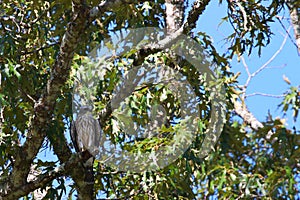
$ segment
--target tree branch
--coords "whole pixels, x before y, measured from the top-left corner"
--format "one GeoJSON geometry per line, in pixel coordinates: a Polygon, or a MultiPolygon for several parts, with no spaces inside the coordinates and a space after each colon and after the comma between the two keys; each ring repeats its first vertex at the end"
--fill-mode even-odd
{"type": "Polygon", "coordinates": [[[202,14],[206,8],[207,5],[209,4],[210,0],[196,0],[194,3],[192,8],[188,14],[187,20],[184,25],[184,33],[188,34],[190,31],[196,27],[196,23],[200,15],[202,15],[202,14]]]}
{"type": "MultiPolygon", "coordinates": [[[[3,106],[1,104],[0,109],[0,135],[2,135],[2,128],[4,120],[3,112],[4,110],[3,106]]],[[[2,85],[2,75],[0,72],[0,86],[2,85]]],[[[0,88],[0,92],[1,92],[1,88],[0,88]]]]}
{"type": "Polygon", "coordinates": [[[53,68],[52,67],[51,77],[48,82],[46,91],[34,106],[34,116],[31,122],[31,125],[28,131],[28,136],[23,146],[21,147],[15,147],[16,156],[14,158],[14,166],[6,192],[8,194],[27,184],[27,178],[30,168],[32,162],[39,150],[45,137],[49,122],[52,117],[55,104],[57,98],[60,93],[61,88],[69,78],[71,62],[73,58],[73,56],[81,35],[85,29],[89,16],[89,11],[86,6],[82,6],[73,14],[73,18],[66,31],[61,41],[60,50],[53,68]]]}
{"type": "Polygon", "coordinates": [[[134,0],[108,0],[104,1],[98,5],[92,8],[89,12],[89,17],[91,21],[97,18],[98,17],[100,17],[103,13],[108,11],[109,10],[113,10],[114,7],[118,7],[122,5],[123,4],[130,4],[137,3],[140,1],[134,0]]]}
{"type": "Polygon", "coordinates": [[[179,29],[182,25],[184,14],[185,7],[184,6],[184,1],[180,0],[167,0],[165,1],[166,13],[166,29],[168,34],[172,33],[179,29]]]}
{"type": "Polygon", "coordinates": [[[93,199],[93,185],[86,182],[85,181],[85,177],[89,176],[91,174],[90,173],[83,164],[86,160],[84,160],[85,157],[82,153],[79,158],[79,160],[71,160],[72,156],[74,156],[71,151],[64,136],[63,132],[56,134],[51,137],[49,135],[48,137],[50,141],[53,146],[54,153],[57,155],[61,163],[66,163],[70,162],[71,167],[69,167],[65,168],[65,174],[63,175],[70,175],[74,181],[75,182],[78,195],[78,199],[93,199]]]}
{"type": "MultiPolygon", "coordinates": [[[[258,69],[255,72],[251,73],[250,72],[249,68],[243,56],[241,56],[241,59],[248,76],[248,77],[245,84],[243,86],[243,91],[242,101],[244,101],[246,94],[246,90],[250,83],[252,79],[265,69],[266,69],[271,62],[275,59],[282,50],[286,42],[288,37],[288,33],[287,33],[282,42],[279,48],[271,57],[271,58],[258,69]]],[[[289,28],[288,31],[290,30],[289,28]]]]}
{"type": "Polygon", "coordinates": [[[277,95],[264,93],[258,92],[254,92],[256,93],[249,94],[244,97],[258,96],[262,96],[276,98],[282,98],[286,95],[277,95]]]}
{"type": "Polygon", "coordinates": [[[249,124],[251,128],[257,131],[259,128],[263,128],[264,127],[262,123],[258,120],[255,117],[247,108],[246,105],[244,105],[241,103],[237,101],[234,101],[234,110],[238,116],[239,115],[247,124],[249,124]]]}
{"type": "MultiPolygon", "coordinates": [[[[182,27],[176,28],[178,31],[172,32],[163,39],[154,44],[150,44],[145,46],[141,48],[136,52],[136,56],[134,59],[133,65],[138,66],[142,64],[147,56],[158,52],[168,47],[173,44],[173,42],[177,40],[182,34],[187,33],[191,30],[196,27],[196,22],[200,16],[203,12],[210,1],[208,0],[203,1],[199,0],[196,0],[191,10],[188,15],[187,20],[182,27]]],[[[99,121],[102,127],[104,127],[105,122],[112,113],[110,102],[106,107],[99,116],[99,121]]],[[[113,2],[105,1],[92,9],[89,15],[95,17],[99,15],[100,10],[105,8],[109,5],[113,5],[113,2]]],[[[115,1],[116,4],[121,3],[129,3],[129,2],[133,3],[136,1],[120,0],[115,1]]],[[[166,24],[172,24],[170,21],[166,24]]],[[[169,20],[173,19],[173,17],[170,17],[169,20]]],[[[180,3],[180,9],[182,6],[180,3]]],[[[175,29],[173,27],[171,30],[175,29]]]]}
{"type": "Polygon", "coordinates": [[[293,27],[294,31],[295,38],[298,50],[298,55],[300,55],[300,9],[297,5],[295,0],[288,0],[287,3],[288,6],[290,11],[291,22],[293,27]]]}
{"type": "Polygon", "coordinates": [[[40,175],[36,177],[36,179],[16,188],[15,189],[14,191],[3,196],[2,197],[8,200],[11,199],[13,200],[26,195],[32,191],[36,190],[37,189],[42,188],[47,184],[54,180],[54,179],[64,175],[65,172],[77,167],[78,163],[81,161],[80,157],[77,153],[76,155],[72,156],[67,162],[62,164],[58,167],[57,167],[53,170],[40,175]]]}
{"type": "MultiPolygon", "coordinates": [[[[234,106],[234,110],[238,116],[240,116],[244,121],[246,123],[254,130],[256,131],[259,129],[264,127],[262,123],[258,120],[256,118],[248,109],[245,104],[246,92],[252,78],[256,76],[265,69],[266,69],[269,64],[273,61],[282,50],[286,42],[288,37],[288,33],[287,33],[284,38],[278,50],[273,54],[269,60],[260,67],[255,72],[251,73],[247,64],[243,56],[241,56],[241,59],[245,69],[248,76],[246,82],[242,87],[242,93],[240,98],[241,102],[234,98],[232,100],[234,106]]],[[[272,95],[261,93],[256,93],[247,96],[259,95],[276,97],[277,98],[281,96],[276,95],[272,95]]],[[[270,139],[271,137],[274,133],[270,130],[265,138],[270,139]]]]}
{"type": "MultiPolygon", "coordinates": [[[[236,100],[233,101],[234,106],[234,110],[238,116],[240,116],[246,124],[248,124],[252,129],[256,131],[262,128],[264,128],[264,125],[258,120],[257,119],[248,109],[245,105],[236,100]]],[[[270,139],[273,134],[274,134],[271,129],[270,132],[269,130],[266,136],[266,139],[270,139]]]]}

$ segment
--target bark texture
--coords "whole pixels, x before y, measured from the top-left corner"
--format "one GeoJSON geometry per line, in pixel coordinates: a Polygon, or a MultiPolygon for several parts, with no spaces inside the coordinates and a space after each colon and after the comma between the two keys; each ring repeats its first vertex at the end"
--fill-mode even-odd
{"type": "Polygon", "coordinates": [[[298,51],[298,55],[300,55],[300,6],[299,8],[300,4],[299,1],[291,0],[287,1],[287,3],[288,6],[290,11],[291,23],[293,27],[294,31],[295,39],[298,51]]]}

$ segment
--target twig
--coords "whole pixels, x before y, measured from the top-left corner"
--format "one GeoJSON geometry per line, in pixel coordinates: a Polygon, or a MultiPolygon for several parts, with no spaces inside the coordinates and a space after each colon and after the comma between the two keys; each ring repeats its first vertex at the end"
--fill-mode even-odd
{"type": "Polygon", "coordinates": [[[289,32],[286,28],[284,24],[282,22],[279,16],[276,16],[276,17],[281,25],[282,27],[288,35],[291,41],[294,45],[297,49],[298,47],[296,43],[292,37],[289,32]]]}
{"type": "Polygon", "coordinates": [[[243,64],[248,76],[251,76],[251,73],[250,73],[248,65],[247,65],[243,56],[241,56],[241,59],[243,64]]]}
{"type": "MultiPolygon", "coordinates": [[[[251,73],[247,64],[243,56],[241,56],[241,59],[245,69],[248,75],[248,77],[245,84],[243,85],[242,90],[242,95],[239,99],[243,102],[239,102],[237,99],[233,99],[234,109],[237,115],[241,117],[244,121],[245,122],[250,125],[250,126],[253,130],[257,130],[264,127],[262,123],[258,120],[256,118],[248,109],[245,104],[245,98],[250,96],[259,95],[269,97],[281,98],[285,95],[274,95],[270,94],[260,93],[259,92],[248,95],[246,95],[246,91],[253,77],[254,77],[262,71],[267,68],[267,67],[276,57],[282,50],[287,40],[288,36],[288,34],[287,33],[280,47],[279,48],[268,61],[264,64],[257,70],[255,72],[251,73]]],[[[266,135],[266,139],[270,139],[273,134],[274,134],[271,129],[266,135]]],[[[289,32],[291,26],[288,31],[289,32]]]]}
{"type": "MultiPolygon", "coordinates": [[[[269,65],[277,56],[282,50],[287,40],[288,36],[288,35],[287,33],[280,47],[279,48],[267,62],[256,71],[252,74],[252,77],[256,76],[259,73],[269,65]]],[[[290,28],[292,27],[289,27],[288,31],[290,31],[290,28]]]]}
{"type": "Polygon", "coordinates": [[[46,49],[59,44],[59,42],[55,42],[57,43],[50,44],[39,48],[31,51],[26,52],[24,51],[21,52],[21,56],[30,54],[35,53],[42,50],[46,49]]]}
{"type": "MultiPolygon", "coordinates": [[[[246,90],[250,83],[253,77],[254,77],[262,71],[267,68],[269,64],[273,61],[282,50],[287,40],[288,36],[288,34],[287,33],[282,42],[281,46],[279,48],[266,63],[261,66],[261,67],[251,74],[249,70],[249,68],[244,59],[242,55],[241,58],[241,59],[248,75],[248,77],[245,84],[244,83],[243,89],[242,102],[245,99],[246,95],[246,90]]],[[[290,28],[292,27],[289,27],[288,31],[290,31],[290,28]]]]}
{"type": "Polygon", "coordinates": [[[257,92],[250,94],[246,95],[246,97],[257,96],[263,96],[267,97],[280,98],[284,97],[286,95],[276,95],[264,93],[258,92],[257,92]]]}
{"type": "Polygon", "coordinates": [[[287,64],[284,64],[280,66],[275,66],[267,67],[264,69],[281,69],[287,66],[285,65],[287,64]]]}

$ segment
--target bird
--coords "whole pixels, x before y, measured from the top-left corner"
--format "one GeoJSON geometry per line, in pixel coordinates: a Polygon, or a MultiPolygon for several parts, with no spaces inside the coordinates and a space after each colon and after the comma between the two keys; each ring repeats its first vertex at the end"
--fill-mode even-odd
{"type": "Polygon", "coordinates": [[[82,157],[83,155],[83,160],[86,160],[85,165],[88,166],[92,166],[93,164],[94,159],[99,153],[99,147],[102,134],[102,130],[100,126],[99,121],[93,117],[92,112],[92,107],[90,106],[81,106],[76,120],[72,122],[71,126],[71,130],[70,133],[72,142],[76,152],[81,153],[82,157]]]}

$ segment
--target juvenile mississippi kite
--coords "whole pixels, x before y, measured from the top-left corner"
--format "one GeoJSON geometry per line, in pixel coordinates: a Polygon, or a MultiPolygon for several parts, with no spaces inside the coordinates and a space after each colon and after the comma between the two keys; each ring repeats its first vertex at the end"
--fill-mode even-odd
{"type": "Polygon", "coordinates": [[[92,112],[92,108],[89,106],[82,106],[79,112],[76,120],[72,122],[71,131],[71,139],[73,144],[76,151],[77,152],[83,152],[84,156],[88,159],[86,163],[87,165],[92,166],[93,164],[93,160],[99,152],[100,138],[101,140],[102,130],[98,120],[93,117],[92,112]],[[88,158],[93,158],[91,159],[88,158]]]}

